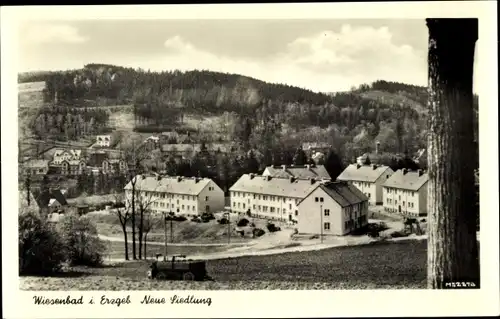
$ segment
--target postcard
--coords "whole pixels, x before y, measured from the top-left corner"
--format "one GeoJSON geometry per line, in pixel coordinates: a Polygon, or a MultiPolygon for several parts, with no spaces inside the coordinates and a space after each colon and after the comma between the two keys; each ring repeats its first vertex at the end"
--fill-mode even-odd
{"type": "Polygon", "coordinates": [[[317,317],[494,315],[499,313],[498,234],[498,103],[496,2],[440,2],[284,4],[226,4],[138,6],[67,6],[2,8],[2,171],[3,307],[6,318],[265,317],[317,317]]]}

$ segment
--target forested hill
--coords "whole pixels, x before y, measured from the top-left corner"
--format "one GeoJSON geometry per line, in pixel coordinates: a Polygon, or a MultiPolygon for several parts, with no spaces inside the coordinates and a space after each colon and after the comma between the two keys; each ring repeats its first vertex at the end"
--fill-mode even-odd
{"type": "MultiPolygon", "coordinates": [[[[220,73],[205,70],[154,72],[101,64],[90,64],[81,69],[61,72],[44,72],[19,75],[19,82],[45,81],[44,98],[46,103],[53,103],[57,95],[57,104],[72,108],[89,104],[96,106],[129,104],[133,105],[136,130],[147,128],[150,132],[169,130],[182,124],[182,116],[188,114],[225,115],[226,122],[222,127],[233,127],[225,133],[230,141],[238,142],[246,149],[258,147],[262,153],[295,148],[303,141],[320,141],[329,143],[348,161],[362,153],[372,151],[377,140],[384,152],[395,153],[412,152],[426,146],[427,90],[423,87],[379,80],[370,84],[364,84],[350,91],[331,94],[313,92],[309,90],[282,84],[273,84],[237,74],[220,73]]],[[[267,154],[268,159],[274,156],[267,154]]]]}

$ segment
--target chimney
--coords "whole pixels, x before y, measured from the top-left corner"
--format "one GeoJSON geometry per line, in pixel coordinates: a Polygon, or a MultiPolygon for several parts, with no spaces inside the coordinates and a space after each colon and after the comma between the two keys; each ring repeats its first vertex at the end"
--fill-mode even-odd
{"type": "Polygon", "coordinates": [[[358,163],[356,166],[357,166],[357,170],[358,169],[362,166],[358,163]]]}
{"type": "Polygon", "coordinates": [[[286,169],[286,165],[281,165],[283,171],[287,170],[286,169]]]}
{"type": "Polygon", "coordinates": [[[248,174],[250,175],[250,179],[252,179],[256,176],[252,173],[248,174]]]}
{"type": "Polygon", "coordinates": [[[271,176],[266,176],[266,180],[269,181],[271,180],[271,176]]]}
{"type": "Polygon", "coordinates": [[[373,166],[373,170],[375,170],[379,167],[375,164],[371,165],[373,166]]]}
{"type": "Polygon", "coordinates": [[[403,170],[403,175],[406,175],[408,171],[405,167],[403,170]]]}
{"type": "Polygon", "coordinates": [[[179,182],[183,179],[182,178],[181,176],[177,176],[177,182],[179,182]]]}
{"type": "Polygon", "coordinates": [[[196,177],[195,178],[195,183],[198,183],[200,180],[200,178],[196,177]]]}
{"type": "Polygon", "coordinates": [[[424,173],[422,169],[419,169],[418,172],[419,176],[422,176],[424,173]]]}
{"type": "Polygon", "coordinates": [[[161,181],[162,178],[161,175],[157,175],[157,180],[160,181],[161,181]]]}
{"type": "Polygon", "coordinates": [[[375,152],[377,154],[379,154],[380,142],[378,141],[376,141],[376,145],[375,152]]]}
{"type": "Polygon", "coordinates": [[[311,181],[311,185],[315,183],[317,181],[313,178],[311,178],[310,181],[311,181]]]}
{"type": "Polygon", "coordinates": [[[143,180],[147,177],[145,175],[141,175],[141,176],[143,180]]]}
{"type": "Polygon", "coordinates": [[[295,182],[295,178],[293,176],[289,178],[291,183],[294,183],[295,182]]]}

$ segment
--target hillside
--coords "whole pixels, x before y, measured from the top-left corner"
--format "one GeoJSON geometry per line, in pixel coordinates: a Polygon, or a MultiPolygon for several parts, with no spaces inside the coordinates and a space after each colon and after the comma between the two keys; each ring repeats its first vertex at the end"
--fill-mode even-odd
{"type": "MultiPolygon", "coordinates": [[[[328,142],[344,162],[349,162],[362,153],[373,151],[376,140],[380,142],[381,151],[388,154],[411,154],[426,146],[427,109],[427,88],[401,83],[382,81],[362,85],[349,91],[330,94],[317,93],[288,85],[268,83],[246,76],[201,70],[189,71],[153,72],[110,65],[90,64],[78,70],[19,75],[19,81],[24,83],[44,80],[46,83],[39,98],[46,104],[58,107],[41,108],[34,120],[30,122],[30,129],[39,137],[50,136],[65,139],[75,139],[112,129],[129,130],[147,133],[181,130],[196,133],[208,142],[232,141],[240,145],[242,153],[254,148],[263,156],[259,160],[261,165],[288,163],[301,142],[328,142]]],[[[232,165],[233,157],[227,161],[232,165]]]]}

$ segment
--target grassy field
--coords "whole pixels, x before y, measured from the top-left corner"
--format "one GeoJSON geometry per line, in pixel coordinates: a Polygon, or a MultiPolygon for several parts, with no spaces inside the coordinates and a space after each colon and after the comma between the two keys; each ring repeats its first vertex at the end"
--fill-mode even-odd
{"type": "Polygon", "coordinates": [[[19,286],[24,290],[162,290],[185,289],[314,289],[374,289],[425,288],[426,272],[426,240],[416,241],[409,240],[396,242],[381,242],[367,245],[332,248],[319,251],[297,252],[263,256],[251,256],[207,261],[207,270],[214,282],[151,281],[144,278],[149,264],[143,261],[127,262],[99,268],[76,267],[65,277],[21,277],[19,286]]]}

